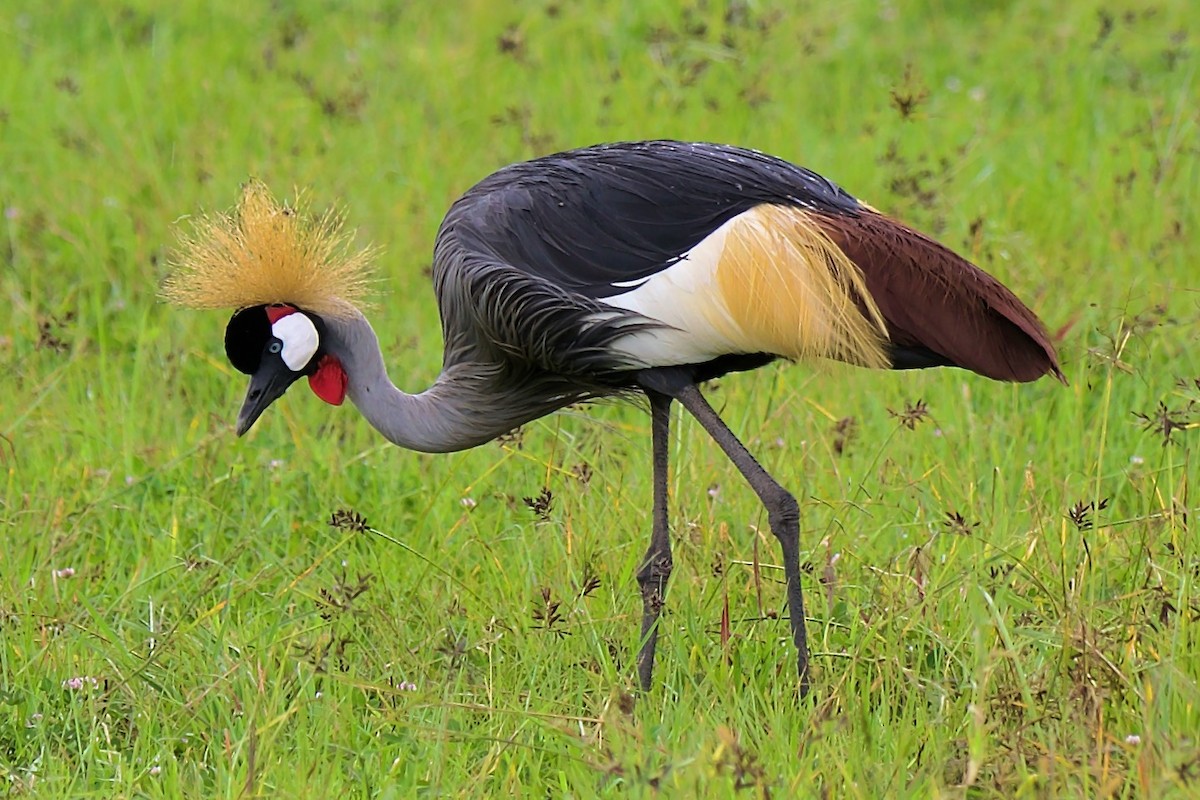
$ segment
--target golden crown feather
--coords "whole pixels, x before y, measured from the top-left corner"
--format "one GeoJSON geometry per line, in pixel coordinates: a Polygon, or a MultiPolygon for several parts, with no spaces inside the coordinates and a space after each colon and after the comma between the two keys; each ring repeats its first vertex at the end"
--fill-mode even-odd
{"type": "Polygon", "coordinates": [[[354,249],[354,232],[345,230],[343,216],[335,210],[316,215],[309,212],[301,193],[290,206],[279,202],[262,181],[252,179],[243,185],[240,200],[233,211],[199,216],[193,222],[191,232],[180,231],[178,246],[171,259],[172,271],[161,286],[161,296],[172,304],[199,309],[235,309],[264,304],[288,303],[323,316],[342,318],[354,316],[370,289],[372,262],[377,252],[373,247],[354,249]]]}

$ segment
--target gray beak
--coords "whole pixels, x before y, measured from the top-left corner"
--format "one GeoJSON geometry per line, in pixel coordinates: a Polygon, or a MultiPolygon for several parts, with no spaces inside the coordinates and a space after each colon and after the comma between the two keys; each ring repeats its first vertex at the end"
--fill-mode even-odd
{"type": "Polygon", "coordinates": [[[239,437],[245,434],[269,405],[282,395],[299,376],[281,363],[265,363],[260,370],[252,376],[244,401],[238,416],[236,432],[239,437]]]}

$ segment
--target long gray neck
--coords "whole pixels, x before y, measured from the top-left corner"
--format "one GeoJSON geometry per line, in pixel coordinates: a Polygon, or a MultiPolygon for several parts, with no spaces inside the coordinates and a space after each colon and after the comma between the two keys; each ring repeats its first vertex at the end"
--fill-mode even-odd
{"type": "Polygon", "coordinates": [[[390,441],[402,447],[423,452],[437,453],[458,451],[485,443],[538,415],[529,416],[528,404],[523,407],[496,387],[495,370],[482,365],[463,364],[445,369],[429,390],[413,395],[399,390],[388,377],[376,335],[366,318],[357,313],[349,319],[326,319],[326,345],[330,353],[339,359],[349,379],[348,393],[351,400],[368,422],[390,441]]]}

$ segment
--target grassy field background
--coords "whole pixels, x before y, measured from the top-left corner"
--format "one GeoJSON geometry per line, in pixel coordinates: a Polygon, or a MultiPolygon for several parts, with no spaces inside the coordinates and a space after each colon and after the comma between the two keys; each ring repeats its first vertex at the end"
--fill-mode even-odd
{"type": "Polygon", "coordinates": [[[298,797],[527,796],[1168,797],[1200,794],[1200,546],[1196,532],[1200,340],[1200,22],[1190,1],[648,2],[276,3],[16,0],[0,8],[0,557],[0,795],[56,797],[298,797]],[[727,141],[771,151],[822,172],[866,200],[934,234],[1010,284],[1054,331],[1070,384],[1003,385],[953,370],[888,375],[838,367],[780,366],[722,380],[709,395],[767,466],[801,498],[815,693],[798,703],[775,545],[757,501],[695,424],[682,420],[672,447],[676,562],[653,692],[635,700],[632,663],[640,605],[634,576],[650,530],[649,415],[619,404],[557,414],[495,444],[447,457],[411,454],[384,444],[350,407],[332,410],[301,389],[277,403],[244,441],[231,432],[245,383],[222,356],[223,313],[178,312],[155,299],[178,227],[197,211],[231,207],[245,178],[257,175],[281,193],[308,186],[314,207],[343,206],[359,237],[384,249],[374,319],[398,385],[423,389],[441,364],[437,314],[427,274],[434,231],[450,201],[491,170],[511,161],[598,141],[661,137],[727,141]],[[903,424],[919,400],[929,414],[903,424]]]}

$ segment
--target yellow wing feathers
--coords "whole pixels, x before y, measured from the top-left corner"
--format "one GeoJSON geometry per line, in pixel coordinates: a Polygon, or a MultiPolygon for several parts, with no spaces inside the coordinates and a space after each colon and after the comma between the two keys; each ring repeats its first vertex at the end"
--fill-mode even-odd
{"type": "Polygon", "coordinates": [[[727,332],[733,342],[747,352],[767,352],[794,359],[822,357],[870,367],[886,367],[890,363],[885,351],[887,335],[883,318],[868,292],[861,271],[801,208],[763,204],[731,220],[716,269],[716,282],[730,321],[738,328],[727,332]]]}
{"type": "Polygon", "coordinates": [[[345,318],[354,314],[368,290],[373,249],[354,250],[351,243],[354,234],[343,229],[341,216],[332,212],[311,216],[299,201],[294,208],[279,203],[262,182],[252,181],[245,184],[236,210],[196,219],[191,234],[181,234],[171,273],[162,285],[161,296],[174,304],[202,309],[239,308],[262,304],[289,303],[324,316],[345,318]]]}

